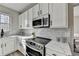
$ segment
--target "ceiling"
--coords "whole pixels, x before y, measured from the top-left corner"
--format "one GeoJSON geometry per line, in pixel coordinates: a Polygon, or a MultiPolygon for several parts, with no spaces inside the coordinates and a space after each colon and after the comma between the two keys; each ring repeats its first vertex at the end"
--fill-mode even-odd
{"type": "Polygon", "coordinates": [[[7,7],[20,13],[27,9],[28,9],[35,5],[37,3],[0,3],[0,5],[7,7]]]}
{"type": "MultiPolygon", "coordinates": [[[[0,3],[0,5],[7,7],[20,13],[21,13],[30,8],[32,7],[37,3],[0,3]]],[[[71,3],[75,6],[79,6],[79,4],[79,3],[71,3]]],[[[79,9],[79,7],[74,9],[76,10],[74,11],[78,11],[79,9]]],[[[77,13],[78,12],[76,12],[76,13],[77,13]]]]}

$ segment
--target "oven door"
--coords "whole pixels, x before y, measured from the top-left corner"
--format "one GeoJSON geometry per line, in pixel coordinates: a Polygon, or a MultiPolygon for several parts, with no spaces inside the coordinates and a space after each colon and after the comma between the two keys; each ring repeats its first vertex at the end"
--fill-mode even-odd
{"type": "Polygon", "coordinates": [[[27,46],[26,47],[26,55],[29,56],[41,56],[43,55],[39,52],[34,50],[27,46]]]}
{"type": "Polygon", "coordinates": [[[43,20],[41,19],[36,19],[38,20],[33,20],[33,27],[43,27],[43,20]]]}

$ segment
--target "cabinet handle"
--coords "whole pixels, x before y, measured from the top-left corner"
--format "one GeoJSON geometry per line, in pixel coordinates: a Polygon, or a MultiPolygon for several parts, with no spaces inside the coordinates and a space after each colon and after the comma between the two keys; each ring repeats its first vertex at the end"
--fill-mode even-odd
{"type": "Polygon", "coordinates": [[[6,44],[5,42],[5,46],[6,48],[6,44]]]}
{"type": "Polygon", "coordinates": [[[1,45],[1,49],[3,47],[2,43],[1,45]]]}
{"type": "Polygon", "coordinates": [[[51,19],[50,24],[52,27],[52,21],[51,19]]]}
{"type": "Polygon", "coordinates": [[[38,17],[39,15],[39,10],[38,12],[38,17]]]}
{"type": "Polygon", "coordinates": [[[42,14],[42,10],[40,10],[40,14],[42,14]]]}
{"type": "Polygon", "coordinates": [[[56,56],[56,54],[51,54],[54,56],[56,56]]]}

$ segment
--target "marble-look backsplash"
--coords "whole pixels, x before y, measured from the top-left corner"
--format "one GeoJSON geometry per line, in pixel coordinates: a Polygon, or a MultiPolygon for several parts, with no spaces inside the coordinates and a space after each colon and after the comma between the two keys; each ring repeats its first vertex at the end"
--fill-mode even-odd
{"type": "Polygon", "coordinates": [[[56,39],[56,37],[69,37],[70,35],[70,33],[68,29],[57,29],[59,28],[55,29],[45,28],[40,28],[38,29],[34,29],[34,31],[36,35],[36,36],[48,38],[52,39],[56,39]]]}
{"type": "Polygon", "coordinates": [[[18,34],[22,35],[26,35],[27,36],[32,35],[33,31],[33,29],[19,29],[18,34]]]}
{"type": "Polygon", "coordinates": [[[34,31],[35,33],[36,36],[48,38],[53,39],[55,40],[57,36],[58,37],[70,37],[70,31],[67,29],[60,29],[56,28],[58,29],[46,28],[38,28],[36,29],[20,29],[17,31],[12,32],[15,33],[17,32],[18,33],[24,32],[26,35],[31,35],[34,31]]]}

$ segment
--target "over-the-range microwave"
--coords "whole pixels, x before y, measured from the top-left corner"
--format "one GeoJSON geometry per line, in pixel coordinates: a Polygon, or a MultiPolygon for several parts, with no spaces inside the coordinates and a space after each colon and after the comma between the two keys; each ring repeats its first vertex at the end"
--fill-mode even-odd
{"type": "Polygon", "coordinates": [[[45,15],[35,19],[33,19],[33,23],[32,23],[34,28],[43,28],[50,27],[50,14],[47,14],[45,15]]]}

